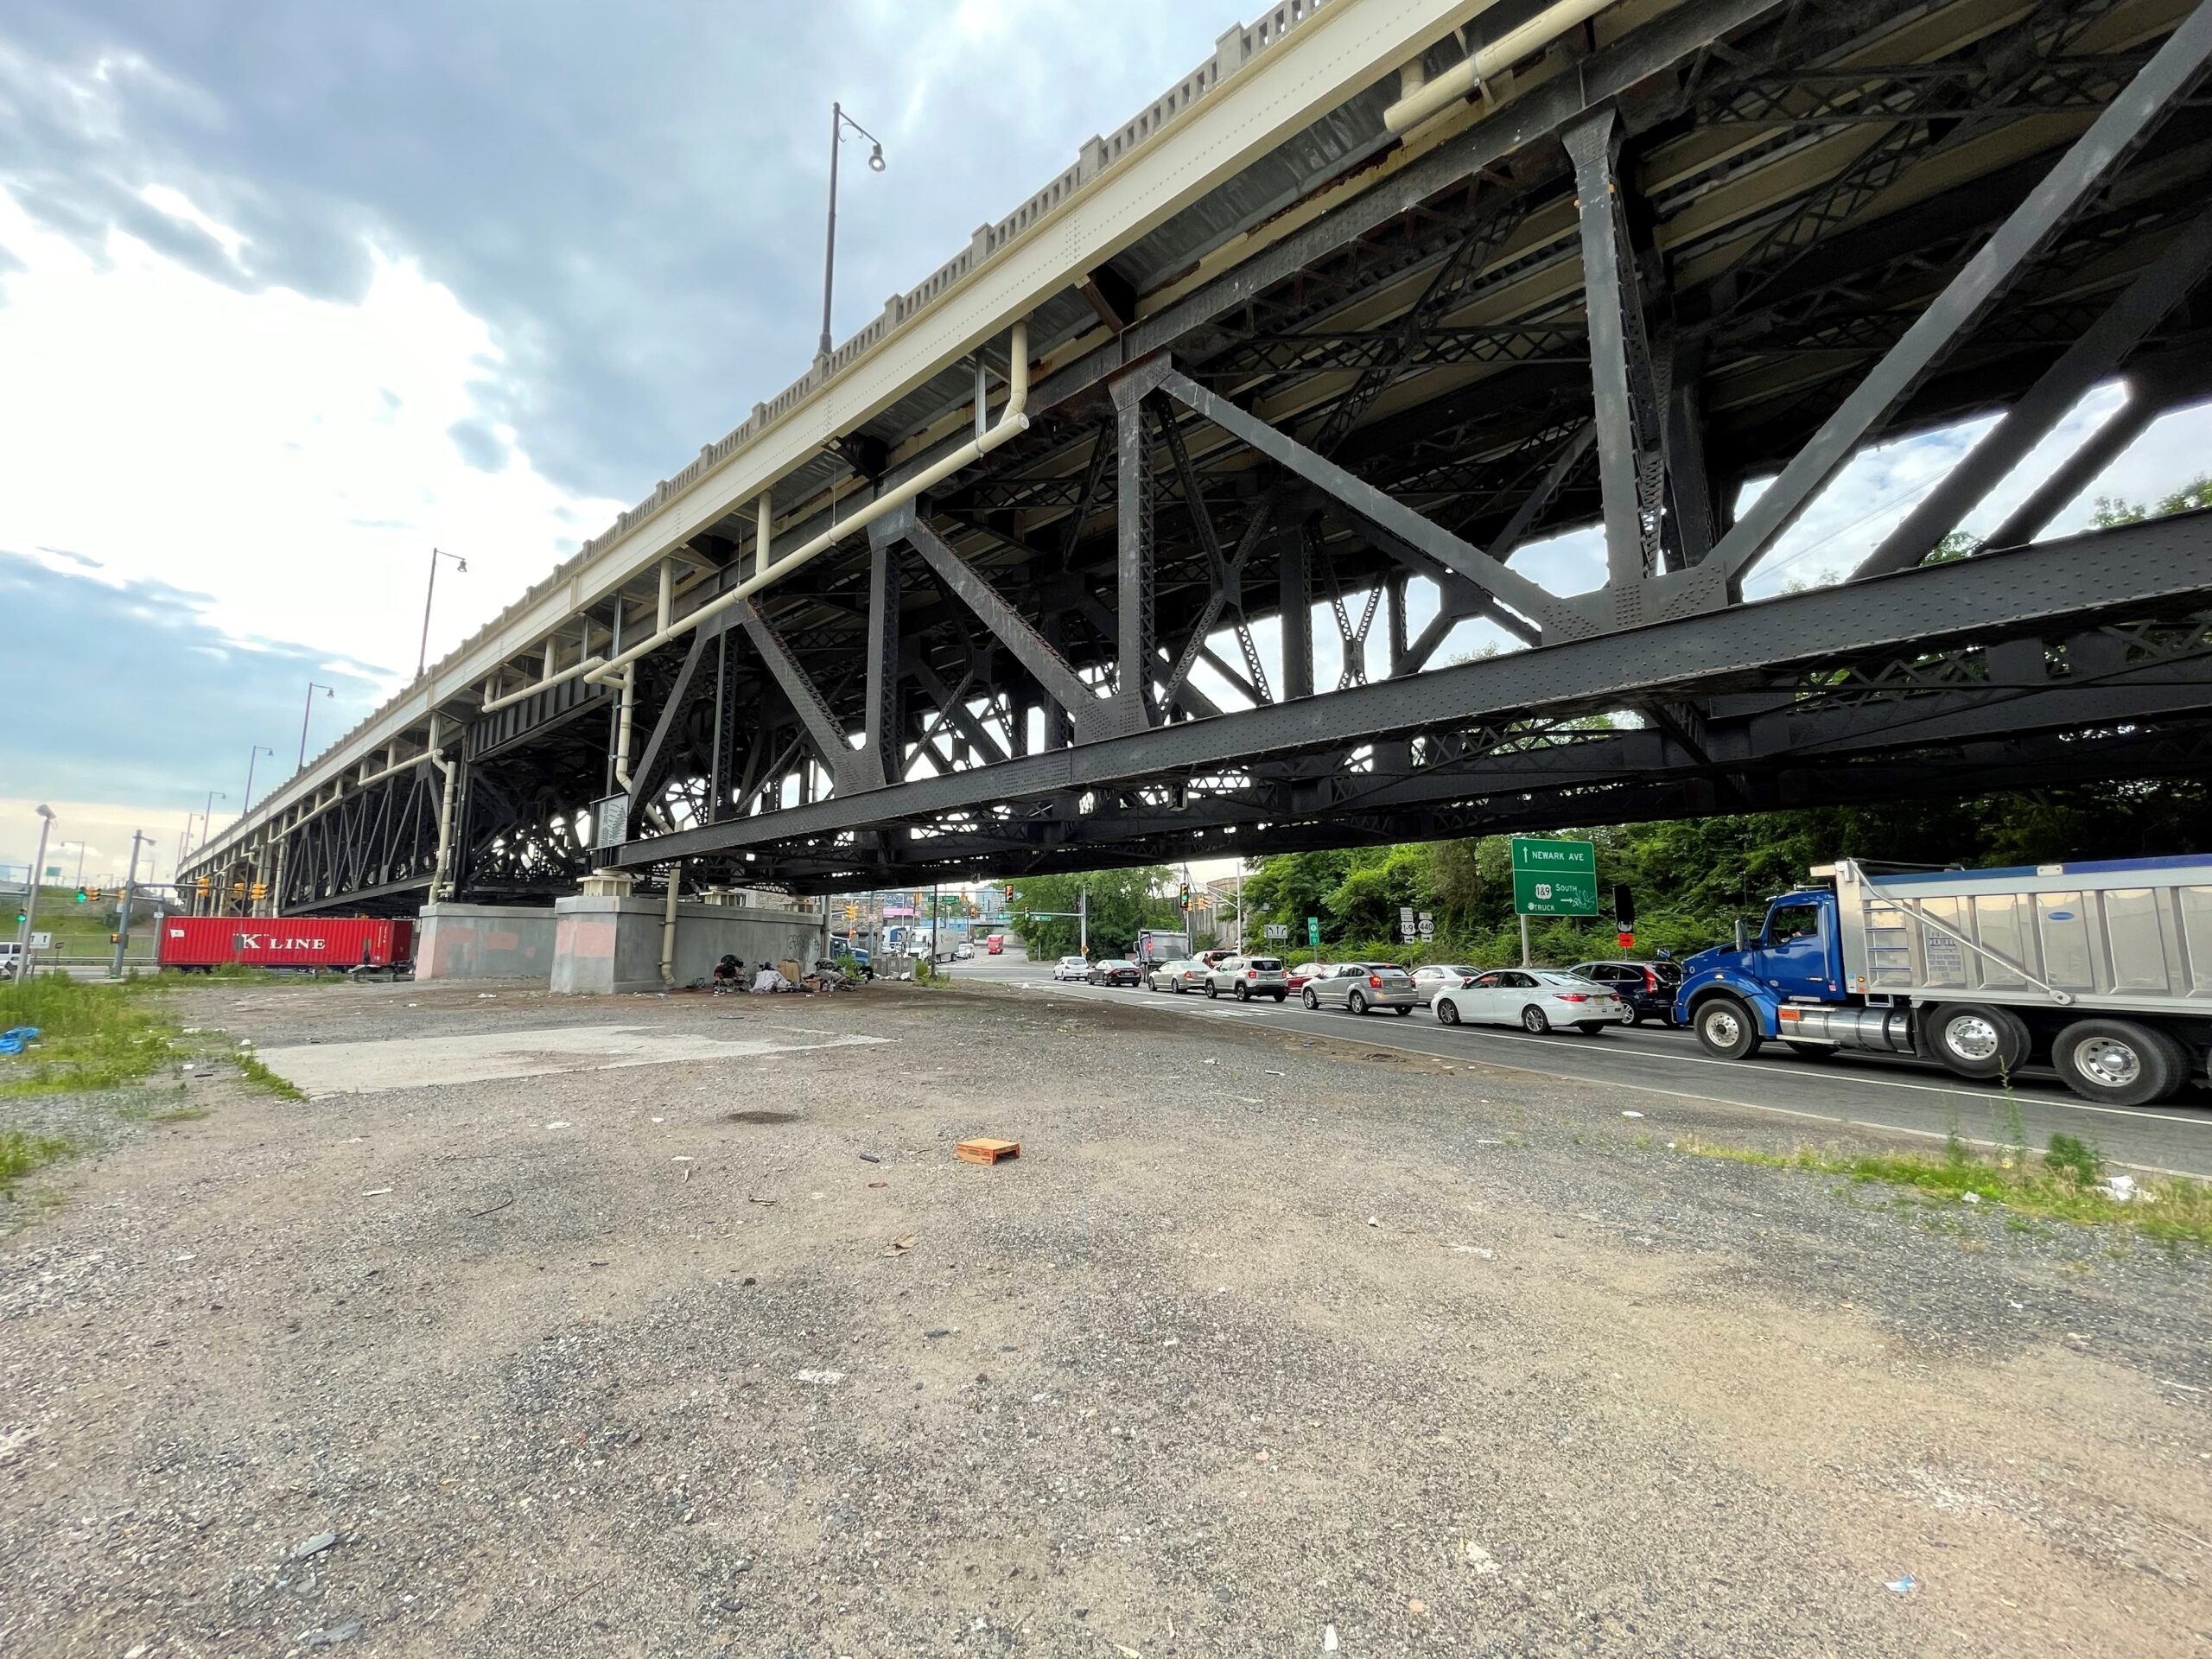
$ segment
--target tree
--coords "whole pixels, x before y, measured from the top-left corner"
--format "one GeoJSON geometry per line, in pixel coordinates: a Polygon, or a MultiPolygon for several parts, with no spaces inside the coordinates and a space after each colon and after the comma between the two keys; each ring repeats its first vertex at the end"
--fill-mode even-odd
{"type": "Polygon", "coordinates": [[[1020,931],[1033,961],[1077,952],[1082,929],[1076,914],[1088,892],[1089,938],[1094,957],[1127,956],[1133,949],[1138,931],[1146,927],[1179,928],[1185,922],[1177,908],[1174,874],[1161,866],[1071,874],[1033,877],[1018,880],[1009,910],[1020,918],[1020,931]]]}
{"type": "Polygon", "coordinates": [[[2092,524],[2097,529],[2108,529],[2141,523],[2150,518],[2212,506],[2212,474],[2201,474],[2182,488],[2162,498],[2151,505],[2101,495],[2094,502],[2092,524]]]}

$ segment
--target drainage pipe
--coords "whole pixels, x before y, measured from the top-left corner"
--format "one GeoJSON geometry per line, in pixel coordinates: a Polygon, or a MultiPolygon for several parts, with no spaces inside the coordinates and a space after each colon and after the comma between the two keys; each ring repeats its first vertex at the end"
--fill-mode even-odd
{"type": "Polygon", "coordinates": [[[714,614],[734,606],[810,561],[834,545],[1003,445],[1030,425],[1025,411],[1029,384],[1026,319],[1013,323],[1010,341],[1009,397],[996,423],[979,438],[973,439],[922,473],[869,501],[790,553],[780,557],[733,589],[700,606],[681,620],[592,669],[586,677],[597,683],[613,683],[618,671],[626,672],[638,659],[691,631],[714,614]]]}
{"type": "Polygon", "coordinates": [[[459,765],[447,760],[441,750],[434,747],[428,753],[428,758],[444,777],[439,818],[438,836],[430,897],[435,903],[448,895],[448,874],[459,765]]]}
{"type": "Polygon", "coordinates": [[[662,940],[660,974],[663,983],[672,987],[675,983],[675,963],[683,862],[677,859],[670,868],[662,940]]]}
{"type": "Polygon", "coordinates": [[[1612,0],[1562,0],[1484,46],[1389,106],[1383,115],[1388,130],[1402,134],[1479,89],[1483,83],[1517,61],[1537,52],[1605,8],[1612,0]]]}

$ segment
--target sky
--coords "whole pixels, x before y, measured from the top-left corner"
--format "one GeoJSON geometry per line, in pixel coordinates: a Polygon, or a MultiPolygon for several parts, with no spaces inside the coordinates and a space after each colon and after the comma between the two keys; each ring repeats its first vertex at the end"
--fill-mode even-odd
{"type": "MultiPolygon", "coordinates": [[[[87,875],[120,874],[134,827],[151,835],[165,876],[188,819],[234,813],[296,765],[356,723],[416,670],[432,549],[467,559],[441,566],[426,649],[441,655],[806,367],[818,329],[830,101],[838,98],[885,143],[887,172],[844,171],[836,333],[841,340],[996,219],[1210,53],[1227,9],[1127,0],[1110,16],[1069,0],[836,1],[804,8],[675,0],[623,8],[571,0],[302,7],[273,0],[14,0],[0,15],[0,658],[14,692],[0,730],[0,868],[30,860],[39,800],[62,816],[55,836],[86,843],[87,875]]],[[[1972,440],[1968,430],[1863,456],[1767,563],[1768,585],[1845,570],[1972,440]]],[[[2161,422],[2094,488],[2142,498],[2193,477],[2209,432],[2196,413],[2161,422]]],[[[1527,550],[1516,564],[1561,593],[1597,585],[1603,562],[1588,534],[1527,550]]],[[[2045,448],[2062,454],[2114,404],[2094,396],[2045,448]]],[[[2050,454],[1977,516],[1992,523],[2050,454]]],[[[1316,653],[1323,684],[1336,672],[1331,627],[1316,653]]],[[[1478,648],[1489,636],[1468,626],[1444,653],[1478,648]]],[[[1411,626],[1433,608],[1417,584],[1411,626]]]]}

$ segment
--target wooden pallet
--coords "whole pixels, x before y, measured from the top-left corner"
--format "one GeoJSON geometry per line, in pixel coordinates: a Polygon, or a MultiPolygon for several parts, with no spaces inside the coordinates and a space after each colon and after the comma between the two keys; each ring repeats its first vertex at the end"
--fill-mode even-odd
{"type": "Polygon", "coordinates": [[[956,1147],[956,1156],[962,1160],[988,1166],[1001,1160],[1019,1157],[1020,1150],[1020,1142],[987,1137],[977,1137],[960,1141],[956,1147]]]}

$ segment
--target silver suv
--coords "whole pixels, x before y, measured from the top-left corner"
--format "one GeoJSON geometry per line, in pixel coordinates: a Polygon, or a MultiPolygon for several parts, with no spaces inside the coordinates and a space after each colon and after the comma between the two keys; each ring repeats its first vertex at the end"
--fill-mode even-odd
{"type": "Polygon", "coordinates": [[[1223,958],[1211,969],[1205,980],[1205,993],[1211,1000],[1225,992],[1232,995],[1240,1001],[1248,1001],[1257,996],[1271,996],[1278,1004],[1284,1001],[1288,993],[1284,965],[1281,957],[1260,956],[1230,956],[1223,958]]]}
{"type": "Polygon", "coordinates": [[[1400,1015],[1408,1014],[1422,1001],[1422,994],[1403,966],[1385,963],[1343,963],[1331,965],[1325,972],[1306,981],[1301,996],[1306,1008],[1343,1007],[1354,1014],[1364,1014],[1374,1008],[1387,1008],[1400,1015]]]}

